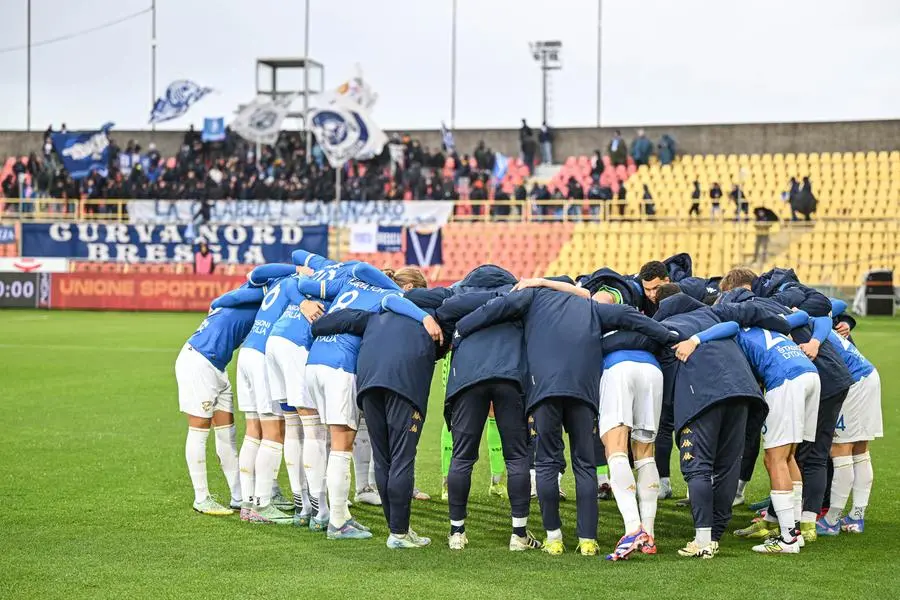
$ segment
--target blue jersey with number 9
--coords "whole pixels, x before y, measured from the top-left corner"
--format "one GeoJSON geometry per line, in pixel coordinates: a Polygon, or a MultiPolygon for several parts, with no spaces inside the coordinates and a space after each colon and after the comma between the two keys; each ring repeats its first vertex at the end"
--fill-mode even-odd
{"type": "MultiPolygon", "coordinates": [[[[313,340],[311,332],[311,324],[301,312],[299,306],[302,301],[309,298],[300,293],[295,285],[285,285],[283,291],[287,295],[288,303],[283,312],[272,327],[270,337],[281,337],[287,339],[293,343],[309,350],[313,340]]],[[[359,262],[350,261],[343,263],[331,263],[312,274],[309,279],[316,281],[346,281],[352,277],[352,267],[359,262]]]]}
{"type": "MultiPolygon", "coordinates": [[[[339,334],[316,338],[311,348],[307,363],[325,365],[352,373],[356,372],[357,359],[362,338],[349,334],[339,334]]],[[[347,308],[379,313],[383,311],[382,303],[385,298],[392,295],[403,296],[397,289],[388,289],[376,286],[355,278],[350,278],[340,288],[335,295],[327,312],[330,313],[347,308]]]]}

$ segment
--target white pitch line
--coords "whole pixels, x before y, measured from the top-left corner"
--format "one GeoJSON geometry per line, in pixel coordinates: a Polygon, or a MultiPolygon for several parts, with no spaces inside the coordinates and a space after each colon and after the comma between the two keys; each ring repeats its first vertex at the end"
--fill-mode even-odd
{"type": "Polygon", "coordinates": [[[122,347],[114,346],[92,346],[70,345],[47,345],[25,344],[0,344],[0,349],[20,349],[43,350],[83,351],[104,352],[156,353],[165,353],[177,356],[177,349],[157,348],[122,347]]]}

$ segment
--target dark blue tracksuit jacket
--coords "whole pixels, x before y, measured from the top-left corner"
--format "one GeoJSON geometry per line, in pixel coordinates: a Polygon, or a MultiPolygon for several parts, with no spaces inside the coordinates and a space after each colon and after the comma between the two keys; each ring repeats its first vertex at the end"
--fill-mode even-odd
{"type": "Polygon", "coordinates": [[[499,297],[459,321],[454,339],[454,344],[480,330],[497,323],[520,320],[524,326],[524,336],[529,375],[525,408],[530,411],[542,400],[552,397],[576,398],[586,403],[596,412],[599,404],[599,384],[602,373],[603,353],[601,338],[603,332],[619,329],[635,330],[664,345],[674,338],[666,328],[641,315],[634,308],[617,305],[602,305],[586,298],[544,288],[530,288],[499,297]]]}
{"type": "MultiPolygon", "coordinates": [[[[776,268],[758,277],[751,287],[756,295],[773,300],[787,307],[803,310],[813,317],[831,316],[831,303],[829,298],[814,289],[799,283],[796,275],[793,270],[776,268]]],[[[820,347],[817,358],[813,362],[819,373],[821,385],[820,398],[832,398],[846,392],[854,382],[850,373],[836,349],[824,342],[820,347]]],[[[801,344],[810,341],[812,334],[810,326],[804,326],[791,331],[791,336],[796,343],[801,344]]]]}
{"type": "Polygon", "coordinates": [[[578,278],[579,284],[593,295],[603,286],[611,287],[619,291],[622,296],[622,303],[640,309],[643,298],[643,289],[640,283],[632,277],[623,275],[607,267],[603,267],[588,275],[583,275],[578,278]]]}
{"type": "MultiPolygon", "coordinates": [[[[452,332],[445,332],[445,344],[442,349],[437,346],[420,323],[410,318],[387,311],[379,314],[352,309],[344,309],[321,317],[312,326],[313,336],[349,333],[363,337],[357,363],[357,399],[367,390],[375,387],[389,389],[409,400],[425,416],[427,409],[429,392],[435,363],[446,351],[452,332]]],[[[435,308],[452,292],[444,288],[410,290],[405,297],[434,317],[435,308]]]]}
{"type": "MultiPolygon", "coordinates": [[[[663,351],[661,358],[664,376],[664,401],[674,402],[675,429],[679,437],[684,426],[718,403],[739,397],[751,399],[750,411],[768,411],[753,373],[741,349],[733,339],[727,339],[701,344],[696,350],[690,360],[684,363],[676,359],[673,352],[668,348],[663,351]]],[[[711,308],[683,293],[664,299],[654,317],[668,328],[677,331],[681,339],[686,339],[722,321],[711,308]]]]}

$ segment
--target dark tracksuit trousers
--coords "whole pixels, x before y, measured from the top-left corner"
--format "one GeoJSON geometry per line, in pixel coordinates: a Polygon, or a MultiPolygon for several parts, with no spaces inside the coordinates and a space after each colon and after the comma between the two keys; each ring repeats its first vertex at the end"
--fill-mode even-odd
{"type": "Polygon", "coordinates": [[[717,403],[688,423],[681,431],[679,447],[681,469],[688,486],[695,528],[711,528],[712,541],[720,540],[732,516],[732,503],[736,493],[748,415],[748,401],[742,398],[736,398],[717,403]]]}
{"type": "Polygon", "coordinates": [[[382,501],[382,508],[391,533],[406,534],[409,528],[411,502],[414,486],[414,461],[425,418],[407,398],[385,388],[371,388],[361,393],[360,400],[366,417],[375,466],[375,478],[382,501]]]}
{"type": "Polygon", "coordinates": [[[454,403],[451,424],[453,449],[448,478],[449,513],[451,520],[463,520],[466,516],[473,468],[478,459],[479,446],[492,401],[507,471],[507,488],[513,517],[527,517],[529,513],[530,494],[529,455],[529,439],[522,393],[518,386],[507,380],[496,379],[479,383],[463,391],[454,403]]]}
{"type": "Polygon", "coordinates": [[[673,447],[674,419],[674,404],[670,401],[663,400],[660,420],[655,445],[655,459],[658,471],[661,478],[666,478],[670,477],[670,470],[671,454],[673,447]]]}
{"type": "Polygon", "coordinates": [[[814,442],[802,442],[797,448],[796,459],[803,476],[803,511],[819,513],[822,509],[828,483],[828,476],[827,472],[835,425],[847,394],[847,389],[837,394],[825,398],[821,398],[817,421],[816,438],[814,442]]]}
{"type": "Polygon", "coordinates": [[[765,414],[761,411],[757,411],[748,417],[743,454],[740,471],[740,480],[749,482],[752,477],[761,446],[761,442],[762,428],[765,422],[765,414]]]}
{"type": "Polygon", "coordinates": [[[561,529],[558,476],[564,465],[560,459],[564,454],[563,428],[569,436],[569,445],[572,468],[576,483],[577,534],[579,538],[596,539],[598,515],[596,464],[594,454],[594,440],[597,423],[597,413],[581,399],[567,397],[552,397],[541,400],[533,409],[534,425],[537,435],[535,460],[537,491],[545,531],[561,529]]]}

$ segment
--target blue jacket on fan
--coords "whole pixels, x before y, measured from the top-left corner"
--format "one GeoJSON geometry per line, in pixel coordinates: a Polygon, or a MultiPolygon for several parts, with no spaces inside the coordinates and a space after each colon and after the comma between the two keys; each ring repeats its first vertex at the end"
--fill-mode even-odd
{"type": "Polygon", "coordinates": [[[596,411],[599,404],[599,386],[603,361],[602,335],[605,330],[626,329],[639,331],[662,345],[675,339],[666,328],[639,313],[633,308],[620,305],[603,305],[583,297],[544,288],[529,288],[496,298],[459,321],[454,336],[454,345],[478,331],[495,324],[520,320],[524,327],[525,346],[529,376],[525,408],[529,410],[546,398],[555,397],[575,398],[586,403],[596,411]]]}
{"type": "MultiPolygon", "coordinates": [[[[732,338],[701,344],[687,362],[683,363],[675,358],[674,353],[670,348],[664,349],[661,356],[664,376],[664,400],[674,401],[675,429],[679,437],[684,426],[718,403],[735,398],[747,398],[751,400],[750,410],[768,412],[755,377],[741,349],[732,338]]],[[[680,339],[687,339],[721,322],[714,311],[699,301],[684,294],[678,294],[663,300],[653,318],[679,334],[680,339]]]]}
{"type": "MultiPolygon", "coordinates": [[[[427,409],[430,387],[435,363],[448,348],[451,332],[445,332],[445,346],[438,347],[420,323],[408,317],[390,312],[379,313],[349,308],[324,315],[312,325],[312,334],[316,336],[351,334],[362,338],[357,361],[357,399],[366,390],[374,388],[386,388],[409,400],[425,416],[427,409]]],[[[435,317],[435,311],[452,292],[445,288],[415,289],[405,292],[405,298],[430,315],[435,317]]]]}
{"type": "MultiPolygon", "coordinates": [[[[527,367],[524,351],[523,329],[520,322],[504,322],[483,329],[460,341],[452,355],[446,393],[447,410],[452,409],[453,402],[459,394],[474,385],[490,379],[502,379],[512,381],[524,392],[527,367]]],[[[495,298],[508,293],[517,281],[513,275],[501,268],[493,265],[483,265],[473,270],[460,282],[454,286],[455,294],[445,300],[436,312],[436,317],[443,327],[454,331],[459,320],[495,298]]]]}

